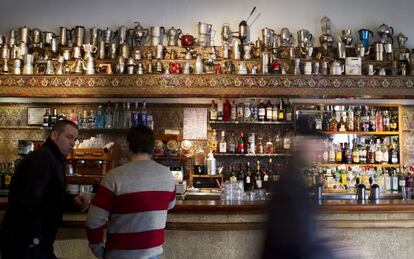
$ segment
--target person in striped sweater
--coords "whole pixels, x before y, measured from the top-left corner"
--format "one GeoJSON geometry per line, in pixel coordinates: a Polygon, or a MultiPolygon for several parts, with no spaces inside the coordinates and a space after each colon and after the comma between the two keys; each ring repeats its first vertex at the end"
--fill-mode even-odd
{"type": "Polygon", "coordinates": [[[175,181],[168,168],[152,160],[151,156],[154,146],[154,133],[150,128],[140,125],[130,129],[127,135],[127,141],[129,145],[129,162],[110,171],[103,179],[98,188],[90,206],[86,224],[89,246],[94,255],[98,258],[118,259],[129,258],[159,258],[163,251],[162,246],[164,242],[164,230],[166,223],[167,211],[175,206],[175,181]],[[106,242],[104,242],[104,227],[107,222],[106,242]]]}

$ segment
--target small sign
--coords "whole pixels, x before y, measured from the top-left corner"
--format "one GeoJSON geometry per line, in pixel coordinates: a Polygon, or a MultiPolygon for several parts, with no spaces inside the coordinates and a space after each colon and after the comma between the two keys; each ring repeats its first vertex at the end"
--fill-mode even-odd
{"type": "Polygon", "coordinates": [[[48,111],[50,115],[50,108],[37,108],[29,107],[27,111],[27,125],[43,125],[43,118],[46,112],[47,111],[48,111]]]}
{"type": "Polygon", "coordinates": [[[183,129],[183,139],[192,140],[207,140],[207,108],[184,108],[183,129]]]}

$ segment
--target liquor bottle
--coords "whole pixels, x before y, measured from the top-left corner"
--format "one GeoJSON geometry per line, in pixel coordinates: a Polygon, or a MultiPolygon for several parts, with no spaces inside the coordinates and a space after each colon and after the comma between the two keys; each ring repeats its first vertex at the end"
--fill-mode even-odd
{"type": "Polygon", "coordinates": [[[124,128],[128,129],[133,125],[132,122],[133,122],[132,113],[129,101],[126,105],[126,108],[124,112],[124,128]]]}
{"type": "Polygon", "coordinates": [[[357,131],[361,131],[361,123],[362,125],[361,118],[361,110],[358,108],[357,107],[355,111],[354,126],[354,130],[357,131]]]}
{"type": "Polygon", "coordinates": [[[46,111],[44,115],[43,116],[43,122],[42,126],[45,127],[49,127],[50,125],[50,119],[51,115],[50,117],[49,109],[46,109],[46,111]]]}
{"type": "Polygon", "coordinates": [[[251,191],[253,188],[252,179],[252,175],[250,167],[250,162],[247,162],[246,167],[245,179],[244,186],[244,190],[247,191],[251,191]]]}
{"type": "Polygon", "coordinates": [[[349,143],[345,143],[345,161],[347,164],[351,164],[353,163],[352,152],[352,151],[350,147],[349,143]]]}
{"type": "Polygon", "coordinates": [[[403,187],[406,187],[406,179],[404,174],[401,170],[401,173],[397,167],[398,186],[398,191],[402,193],[403,187]]]}
{"type": "Polygon", "coordinates": [[[252,116],[250,103],[249,102],[245,102],[244,105],[244,110],[243,114],[244,114],[243,120],[247,122],[250,121],[252,121],[252,116]]]}
{"type": "Polygon", "coordinates": [[[367,132],[369,131],[370,122],[368,110],[368,107],[364,107],[364,108],[362,112],[361,119],[362,127],[362,131],[367,132]]]}
{"type": "Polygon", "coordinates": [[[222,99],[220,98],[217,103],[217,120],[219,121],[223,121],[224,116],[223,112],[224,114],[224,107],[222,99]]]}
{"type": "Polygon", "coordinates": [[[102,105],[99,105],[96,111],[96,128],[101,129],[105,127],[105,113],[103,108],[102,105]]]}
{"type": "Polygon", "coordinates": [[[285,117],[287,122],[292,122],[293,120],[293,111],[292,104],[291,104],[289,99],[288,99],[286,104],[285,107],[285,117]]]}
{"type": "Polygon", "coordinates": [[[118,105],[120,104],[116,103],[115,102],[115,107],[113,111],[113,128],[120,128],[120,111],[118,105]]]}
{"type": "Polygon", "coordinates": [[[392,142],[394,143],[390,144],[390,151],[389,149],[390,157],[390,164],[398,164],[399,162],[398,153],[396,145],[394,141],[392,142]]]}
{"type": "Polygon", "coordinates": [[[388,172],[384,172],[384,183],[385,189],[387,192],[391,192],[392,189],[391,176],[388,172]]]}
{"type": "Polygon", "coordinates": [[[285,112],[284,108],[283,99],[280,99],[278,114],[278,121],[284,121],[286,119],[285,116],[285,112]]]}
{"type": "Polygon", "coordinates": [[[356,142],[356,140],[354,140],[354,142],[352,152],[352,159],[354,164],[359,164],[360,162],[360,155],[359,148],[356,142]]]}
{"type": "Polygon", "coordinates": [[[283,149],[282,146],[282,140],[280,131],[278,130],[276,133],[274,144],[274,149],[276,152],[281,150],[283,149]]]}
{"type": "Polygon", "coordinates": [[[375,154],[376,148],[374,147],[376,147],[374,143],[373,139],[371,139],[369,144],[369,148],[367,154],[367,162],[370,164],[374,164],[375,162],[375,154]]]}
{"type": "Polygon", "coordinates": [[[388,163],[390,159],[389,154],[388,145],[387,147],[386,142],[384,138],[382,145],[381,144],[381,148],[383,155],[382,162],[380,163],[386,164],[388,163]]]}
{"type": "Polygon", "coordinates": [[[390,131],[398,131],[398,113],[395,111],[391,111],[390,122],[390,131]]]}
{"type": "Polygon", "coordinates": [[[372,107],[371,111],[369,115],[369,131],[375,132],[376,130],[377,132],[376,123],[377,125],[376,120],[376,112],[374,108],[372,107]]]}
{"type": "Polygon", "coordinates": [[[341,117],[340,115],[340,119],[337,126],[337,130],[341,132],[343,132],[347,131],[347,126],[345,116],[346,118],[346,113],[343,113],[341,117]]]}
{"type": "Polygon", "coordinates": [[[255,188],[258,189],[262,189],[263,185],[261,169],[260,165],[260,161],[258,159],[256,163],[255,181],[255,188]]]}
{"type": "Polygon", "coordinates": [[[217,138],[217,133],[215,129],[214,128],[209,142],[209,145],[211,152],[217,152],[218,143],[217,138]]]}
{"type": "Polygon", "coordinates": [[[241,101],[240,99],[237,105],[237,121],[241,121],[240,122],[244,120],[244,106],[242,102],[241,101]]]}
{"type": "Polygon", "coordinates": [[[354,131],[354,111],[352,110],[352,106],[349,106],[348,109],[347,113],[346,126],[347,131],[354,131]]]}
{"type": "Polygon", "coordinates": [[[231,117],[231,105],[228,99],[227,98],[223,106],[223,121],[230,121],[231,117]]]}
{"type": "Polygon", "coordinates": [[[322,113],[323,111],[323,105],[321,105],[319,109],[319,113],[316,114],[315,119],[315,130],[318,131],[322,131],[323,127],[323,117],[322,119],[323,115],[322,113]]]}
{"type": "Polygon", "coordinates": [[[398,177],[395,169],[392,170],[391,179],[391,191],[394,192],[398,192],[398,177]]]}
{"type": "Polygon", "coordinates": [[[217,107],[215,102],[216,101],[212,100],[211,105],[209,109],[209,113],[210,115],[209,117],[210,121],[217,121],[218,115],[217,107]]]}
{"type": "Polygon", "coordinates": [[[260,103],[258,107],[258,120],[261,121],[265,121],[266,117],[266,108],[264,104],[263,100],[260,100],[260,103]]]}
{"type": "Polygon", "coordinates": [[[237,179],[238,181],[242,181],[244,186],[245,182],[245,173],[243,169],[242,163],[240,163],[239,171],[237,175],[237,179]]]}
{"type": "Polygon", "coordinates": [[[265,145],[265,153],[269,154],[273,154],[274,152],[274,147],[271,136],[270,137],[269,135],[268,140],[265,145]]]}
{"type": "Polygon", "coordinates": [[[271,172],[271,170],[270,172],[268,168],[267,170],[262,170],[262,175],[263,187],[265,190],[269,190],[269,176],[271,172]]]}
{"type": "Polygon", "coordinates": [[[140,121],[142,125],[147,126],[148,126],[148,112],[146,107],[146,103],[147,102],[143,101],[143,105],[141,110],[140,113],[140,121]]]}
{"type": "Polygon", "coordinates": [[[278,115],[278,105],[276,104],[276,100],[274,100],[274,104],[272,110],[272,121],[277,121],[278,115]]]}
{"type": "Polygon", "coordinates": [[[335,163],[336,157],[335,144],[333,143],[333,139],[330,139],[329,148],[328,161],[331,163],[335,163]]]}
{"type": "Polygon", "coordinates": [[[385,131],[383,129],[383,114],[382,116],[383,112],[382,111],[378,109],[376,113],[376,130],[379,132],[385,131]]]}
{"type": "Polygon", "coordinates": [[[152,129],[153,131],[154,129],[154,122],[153,115],[151,114],[147,114],[147,124],[146,126],[152,129]]]}
{"type": "Polygon", "coordinates": [[[230,137],[228,141],[228,152],[230,153],[234,153],[232,154],[236,153],[237,149],[236,140],[234,134],[235,133],[231,133],[230,137]]]}
{"type": "Polygon", "coordinates": [[[335,162],[338,163],[342,163],[343,159],[342,155],[342,151],[341,146],[343,143],[339,143],[341,144],[336,145],[335,150],[335,162]]]}
{"type": "Polygon", "coordinates": [[[257,103],[255,99],[251,99],[251,121],[258,121],[258,107],[257,103]]]}
{"type": "Polygon", "coordinates": [[[248,134],[247,152],[249,154],[255,154],[256,152],[256,140],[255,133],[252,132],[248,134]]]}
{"type": "Polygon", "coordinates": [[[388,110],[385,110],[383,113],[383,130],[386,131],[390,131],[390,118],[388,110]]]}
{"type": "Polygon", "coordinates": [[[273,115],[273,108],[272,104],[269,99],[265,107],[266,112],[265,115],[265,121],[272,121],[273,115]]]}
{"type": "Polygon", "coordinates": [[[92,128],[97,128],[96,123],[96,118],[94,110],[91,110],[88,116],[88,128],[94,129],[92,128]]]}
{"type": "Polygon", "coordinates": [[[221,135],[219,145],[219,152],[222,153],[226,153],[227,151],[227,145],[225,137],[225,131],[223,131],[225,130],[221,131],[221,135]]]}
{"type": "MultiPolygon", "coordinates": [[[[325,131],[329,131],[329,123],[331,119],[331,117],[332,113],[331,115],[329,108],[330,109],[328,105],[326,108],[326,109],[323,114],[322,125],[322,130],[325,131]]],[[[321,110],[323,110],[323,106],[321,106],[321,110]]]]}
{"type": "Polygon", "coordinates": [[[360,163],[362,164],[366,164],[367,162],[367,149],[364,141],[362,140],[360,143],[359,155],[360,163]]]}
{"type": "Polygon", "coordinates": [[[137,100],[135,103],[135,107],[133,111],[132,112],[132,119],[131,123],[132,125],[130,126],[136,126],[141,124],[141,117],[139,108],[139,104],[137,100]]]}
{"type": "Polygon", "coordinates": [[[122,103],[122,109],[119,110],[119,118],[118,127],[120,128],[124,128],[125,118],[126,103],[122,103]]]}
{"type": "Polygon", "coordinates": [[[230,174],[231,174],[230,178],[230,182],[236,182],[237,180],[237,178],[235,170],[233,165],[231,165],[230,168],[230,174]]]}
{"type": "Polygon", "coordinates": [[[85,109],[81,115],[80,111],[78,116],[79,120],[79,127],[82,128],[89,128],[88,121],[88,114],[86,110],[85,109]]]}
{"type": "Polygon", "coordinates": [[[336,108],[332,107],[332,116],[329,122],[329,131],[331,131],[336,132],[338,128],[338,123],[336,115],[335,109],[336,108]]]}
{"type": "Polygon", "coordinates": [[[324,163],[328,163],[329,161],[329,143],[326,139],[324,141],[324,145],[322,157],[322,162],[324,163]]]}
{"type": "Polygon", "coordinates": [[[57,121],[58,120],[57,109],[55,109],[54,108],[53,113],[50,117],[50,127],[53,127],[57,121]]]}
{"type": "Polygon", "coordinates": [[[105,111],[105,128],[113,128],[113,115],[112,110],[111,103],[108,101],[105,111]]]}
{"type": "Polygon", "coordinates": [[[238,142],[238,146],[237,144],[238,148],[237,149],[238,153],[244,154],[246,151],[245,144],[244,135],[243,131],[240,131],[240,136],[238,142]]]}
{"type": "Polygon", "coordinates": [[[284,150],[288,151],[291,150],[292,146],[292,139],[294,135],[293,136],[293,131],[288,131],[283,137],[283,146],[284,150]]]}
{"type": "Polygon", "coordinates": [[[258,141],[256,149],[258,154],[264,154],[264,148],[263,141],[262,137],[258,137],[258,141]]]}
{"type": "Polygon", "coordinates": [[[237,119],[237,106],[235,102],[235,100],[232,101],[231,110],[231,115],[230,117],[231,121],[236,121],[237,119]]]}
{"type": "Polygon", "coordinates": [[[382,163],[383,159],[383,154],[381,146],[380,139],[378,139],[376,140],[375,153],[375,163],[382,163]]]}

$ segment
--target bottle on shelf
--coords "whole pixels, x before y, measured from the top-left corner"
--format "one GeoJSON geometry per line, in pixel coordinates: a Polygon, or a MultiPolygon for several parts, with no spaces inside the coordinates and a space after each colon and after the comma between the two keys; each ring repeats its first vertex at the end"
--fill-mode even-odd
{"type": "Polygon", "coordinates": [[[348,131],[347,130],[346,118],[346,113],[342,113],[342,116],[340,116],[340,119],[337,126],[337,131],[342,132],[348,131]]]}
{"type": "Polygon", "coordinates": [[[244,106],[242,101],[240,99],[237,104],[237,121],[241,122],[244,121],[244,106]]]}
{"type": "Polygon", "coordinates": [[[338,122],[335,110],[335,109],[332,105],[331,109],[332,107],[331,112],[332,110],[332,115],[329,122],[329,131],[331,131],[336,132],[338,128],[338,122]]]}
{"type": "Polygon", "coordinates": [[[99,105],[96,112],[96,128],[101,129],[103,129],[105,126],[105,112],[102,106],[103,105],[99,105]]]}
{"type": "Polygon", "coordinates": [[[361,164],[366,164],[367,162],[367,149],[365,143],[365,141],[363,140],[361,140],[359,146],[359,159],[361,164]]]}
{"type": "Polygon", "coordinates": [[[249,154],[255,154],[256,152],[256,137],[254,132],[252,132],[248,134],[247,152],[249,154]]]}
{"type": "Polygon", "coordinates": [[[265,113],[265,121],[272,121],[273,117],[273,106],[269,99],[266,104],[265,108],[266,112],[265,113]]]}
{"type": "Polygon", "coordinates": [[[223,121],[224,115],[224,105],[222,99],[220,98],[217,102],[217,120],[219,121],[223,121]]]}
{"type": "Polygon", "coordinates": [[[213,152],[217,152],[218,144],[217,137],[217,133],[215,129],[213,129],[213,131],[211,135],[211,137],[209,141],[209,146],[211,151],[213,152]]]}
{"type": "Polygon", "coordinates": [[[270,154],[271,154],[275,153],[274,146],[272,141],[272,137],[270,136],[269,135],[268,140],[265,145],[265,153],[270,154]]]}
{"type": "Polygon", "coordinates": [[[274,104],[272,108],[272,121],[277,121],[278,119],[278,107],[277,102],[278,101],[274,100],[274,104]]]}
{"type": "Polygon", "coordinates": [[[244,135],[243,131],[240,131],[240,136],[238,140],[237,146],[238,148],[237,147],[237,152],[243,154],[246,152],[246,148],[245,143],[244,135]]]}
{"type": "Polygon", "coordinates": [[[259,154],[264,154],[265,150],[263,142],[263,138],[262,137],[258,137],[258,141],[256,149],[258,155],[259,154]]]}
{"type": "Polygon", "coordinates": [[[265,121],[266,119],[266,107],[263,101],[264,100],[260,100],[260,102],[258,106],[258,121],[265,121]]]}
{"type": "Polygon", "coordinates": [[[262,173],[261,170],[260,162],[261,161],[257,160],[256,165],[255,180],[255,189],[262,189],[263,187],[262,173]]]}
{"type": "Polygon", "coordinates": [[[96,122],[96,118],[94,110],[91,110],[89,114],[88,115],[88,119],[87,117],[88,123],[87,121],[88,125],[87,127],[90,128],[97,128],[96,122]]]}
{"type": "Polygon", "coordinates": [[[105,112],[105,128],[113,128],[113,116],[111,104],[108,100],[107,106],[105,112]]]}
{"type": "Polygon", "coordinates": [[[349,131],[354,131],[354,112],[352,108],[352,106],[349,106],[348,108],[346,120],[346,130],[349,131]]]}
{"type": "Polygon", "coordinates": [[[378,109],[375,115],[376,129],[379,133],[380,132],[384,131],[383,126],[383,113],[382,111],[378,109]]]}
{"type": "MultiPolygon", "coordinates": [[[[324,131],[328,131],[330,130],[329,123],[331,119],[331,115],[333,115],[330,113],[329,106],[327,106],[323,113],[322,124],[322,130],[324,131]]],[[[321,106],[322,111],[323,110],[323,106],[321,106]]]]}
{"type": "Polygon", "coordinates": [[[209,120],[212,121],[217,121],[218,117],[217,105],[216,104],[214,100],[212,100],[211,105],[209,109],[209,120]]]}
{"type": "Polygon", "coordinates": [[[279,107],[278,112],[278,121],[284,121],[286,119],[285,115],[285,111],[284,106],[283,99],[280,99],[279,107]]]}
{"type": "Polygon", "coordinates": [[[230,120],[233,121],[237,121],[237,106],[235,102],[235,100],[232,101],[230,116],[230,120]]]}
{"type": "Polygon", "coordinates": [[[290,100],[288,100],[286,101],[285,110],[285,118],[287,122],[292,122],[293,120],[293,108],[291,103],[290,100]]]}
{"type": "Polygon", "coordinates": [[[390,122],[390,131],[394,131],[392,132],[398,131],[398,112],[396,111],[391,111],[390,122]]]}
{"type": "Polygon", "coordinates": [[[247,191],[251,191],[253,190],[252,175],[250,166],[250,162],[247,162],[246,165],[246,169],[244,185],[244,190],[247,191]]]}
{"type": "Polygon", "coordinates": [[[370,119],[368,109],[367,105],[366,107],[365,105],[361,115],[362,131],[367,132],[369,132],[370,128],[370,119]]]}
{"type": "Polygon", "coordinates": [[[360,162],[360,153],[359,148],[355,139],[354,142],[352,152],[352,160],[354,164],[359,164],[360,162]]]}
{"type": "Polygon", "coordinates": [[[227,144],[225,136],[225,131],[223,131],[225,130],[221,131],[221,135],[219,145],[219,153],[226,153],[227,151],[227,144]]]}
{"type": "Polygon", "coordinates": [[[377,120],[376,116],[376,112],[379,112],[377,111],[379,110],[375,111],[374,107],[371,107],[371,112],[369,114],[369,131],[374,132],[378,131],[377,130],[376,124],[377,126],[376,118],[377,120]]]}
{"type": "Polygon", "coordinates": [[[251,99],[251,117],[252,121],[258,121],[258,106],[256,101],[253,97],[253,99],[251,99]]]}
{"type": "Polygon", "coordinates": [[[50,125],[50,114],[49,109],[46,109],[46,111],[44,115],[43,116],[43,122],[42,126],[45,127],[49,127],[50,125]]]}
{"type": "Polygon", "coordinates": [[[230,103],[228,99],[227,98],[223,106],[223,121],[230,121],[231,119],[231,114],[232,108],[230,103]]]}
{"type": "Polygon", "coordinates": [[[48,126],[53,127],[58,120],[58,116],[57,109],[53,109],[53,112],[51,116],[50,117],[50,125],[48,126]]]}
{"type": "Polygon", "coordinates": [[[247,122],[252,121],[252,118],[251,105],[247,100],[244,104],[244,109],[243,116],[244,114],[243,121],[247,122]]]}
{"type": "Polygon", "coordinates": [[[145,126],[148,126],[148,112],[146,106],[146,101],[143,101],[143,105],[141,110],[140,111],[140,123],[145,126]]]}
{"type": "Polygon", "coordinates": [[[232,132],[230,135],[228,142],[228,152],[231,153],[235,154],[237,151],[237,146],[236,142],[237,143],[234,133],[232,132]]]}
{"type": "Polygon", "coordinates": [[[361,118],[361,109],[360,107],[356,107],[355,109],[354,116],[355,114],[354,123],[354,130],[358,132],[361,131],[361,127],[362,123],[361,118]]]}
{"type": "Polygon", "coordinates": [[[131,119],[131,123],[132,125],[130,126],[136,126],[141,124],[141,118],[139,106],[139,102],[137,101],[136,100],[134,110],[131,111],[132,121],[131,119]]]}
{"type": "Polygon", "coordinates": [[[391,144],[390,142],[389,156],[390,164],[397,164],[399,163],[399,159],[397,147],[396,142],[394,139],[391,144]]]}
{"type": "Polygon", "coordinates": [[[390,118],[388,110],[384,110],[383,115],[383,130],[386,131],[390,131],[390,118]]]}

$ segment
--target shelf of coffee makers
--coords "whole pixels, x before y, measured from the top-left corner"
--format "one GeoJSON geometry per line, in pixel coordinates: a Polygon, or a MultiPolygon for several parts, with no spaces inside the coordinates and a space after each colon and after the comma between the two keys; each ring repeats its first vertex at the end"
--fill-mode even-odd
{"type": "Polygon", "coordinates": [[[228,125],[237,124],[247,124],[264,125],[293,125],[293,122],[285,121],[209,121],[210,124],[230,124],[228,125]]]}
{"type": "Polygon", "coordinates": [[[343,163],[320,163],[322,164],[318,164],[318,166],[323,167],[336,167],[341,166],[352,167],[356,166],[363,167],[372,167],[391,168],[399,168],[400,166],[400,164],[357,164],[351,163],[353,164],[343,163]]]}
{"type": "Polygon", "coordinates": [[[232,153],[214,153],[214,156],[219,157],[289,157],[293,154],[289,153],[272,153],[254,154],[250,154],[232,153]]]}
{"type": "Polygon", "coordinates": [[[66,182],[66,184],[99,184],[104,176],[102,175],[67,175],[65,176],[66,182]]]}
{"type": "Polygon", "coordinates": [[[322,131],[319,133],[329,135],[341,134],[344,135],[353,135],[351,134],[360,135],[384,135],[388,136],[399,135],[399,132],[397,131],[384,131],[386,132],[370,131],[367,132],[363,131],[322,131]]]}

